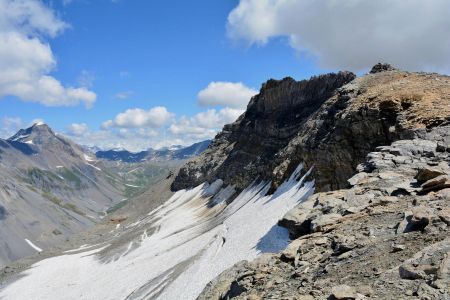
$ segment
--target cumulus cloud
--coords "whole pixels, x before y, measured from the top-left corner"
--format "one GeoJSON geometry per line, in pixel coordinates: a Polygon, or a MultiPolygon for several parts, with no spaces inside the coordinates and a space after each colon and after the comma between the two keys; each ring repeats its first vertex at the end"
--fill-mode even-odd
{"type": "Polygon", "coordinates": [[[88,134],[89,129],[88,125],[84,123],[74,123],[68,126],[68,133],[73,136],[77,136],[79,137],[85,135],[87,132],[88,134]]]}
{"type": "Polygon", "coordinates": [[[113,127],[129,128],[152,127],[160,127],[167,123],[173,116],[164,106],[159,106],[146,110],[138,108],[129,109],[124,112],[118,114],[113,120],[109,120],[103,123],[101,127],[105,129],[113,127]]]}
{"type": "Polygon", "coordinates": [[[190,117],[183,116],[175,122],[169,127],[169,132],[178,138],[186,138],[197,141],[213,138],[217,132],[221,130],[224,125],[235,121],[244,111],[239,109],[225,108],[220,110],[210,109],[190,117]]]}
{"type": "Polygon", "coordinates": [[[450,8],[450,0],[414,0],[406,1],[380,0],[376,1],[364,0],[341,1],[331,0],[318,1],[304,0],[240,0],[238,6],[229,14],[227,27],[229,36],[235,40],[244,40],[251,44],[265,45],[272,37],[288,37],[291,46],[303,54],[313,56],[322,67],[357,70],[363,70],[380,61],[385,61],[406,69],[421,69],[448,70],[450,66],[450,31],[450,19],[448,15],[450,8]]]}
{"type": "MultiPolygon", "coordinates": [[[[141,128],[137,129],[131,128],[115,128],[95,130],[89,130],[89,127],[85,130],[84,126],[73,128],[72,124],[65,133],[66,136],[81,145],[101,147],[99,148],[103,149],[124,148],[131,151],[141,151],[150,147],[156,147],[160,145],[165,145],[163,137],[158,131],[150,128],[141,128]],[[77,129],[81,129],[82,133],[78,132],[77,129]]],[[[76,124],[80,126],[84,124],[76,124]]]]}
{"type": "Polygon", "coordinates": [[[221,106],[235,108],[245,108],[249,101],[251,97],[258,93],[257,91],[246,86],[240,82],[235,83],[231,82],[211,82],[205,89],[201,90],[198,94],[198,103],[202,106],[221,106]]]}
{"type": "Polygon", "coordinates": [[[222,128],[225,124],[234,122],[244,110],[229,108],[225,108],[218,110],[214,109],[210,109],[198,113],[192,116],[185,116],[177,117],[164,107],[156,107],[146,110],[137,108],[127,110],[119,114],[114,118],[103,123],[100,130],[90,131],[85,123],[71,124],[65,134],[70,138],[81,144],[91,146],[97,146],[107,149],[119,147],[125,148],[132,151],[139,151],[150,147],[157,148],[174,145],[189,145],[199,141],[213,138],[222,128]]]}
{"type": "Polygon", "coordinates": [[[56,67],[56,60],[48,43],[42,40],[46,37],[54,38],[69,26],[58,18],[52,10],[40,1],[34,0],[23,0],[19,1],[7,0],[0,0],[0,70],[0,98],[4,96],[15,96],[25,101],[38,102],[47,106],[67,106],[76,105],[82,102],[88,107],[92,106],[96,99],[96,94],[85,87],[65,87],[55,78],[48,74],[56,67]]]}

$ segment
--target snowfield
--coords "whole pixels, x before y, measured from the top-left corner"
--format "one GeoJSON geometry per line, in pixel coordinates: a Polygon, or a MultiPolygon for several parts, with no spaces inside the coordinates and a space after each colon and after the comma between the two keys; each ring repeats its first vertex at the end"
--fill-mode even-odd
{"type": "Polygon", "coordinates": [[[22,273],[22,277],[0,290],[0,299],[103,299],[196,299],[208,282],[225,270],[241,260],[251,260],[266,252],[279,252],[287,246],[289,240],[287,230],[276,225],[279,219],[288,211],[312,193],[314,188],[313,182],[304,182],[306,175],[300,179],[301,165],[284,184],[272,195],[266,195],[271,183],[255,183],[242,192],[227,206],[228,201],[234,192],[233,187],[224,187],[220,179],[210,185],[203,184],[195,188],[177,192],[164,204],[136,222],[121,227],[121,232],[103,244],[90,247],[86,245],[60,256],[42,260],[22,273]]]}

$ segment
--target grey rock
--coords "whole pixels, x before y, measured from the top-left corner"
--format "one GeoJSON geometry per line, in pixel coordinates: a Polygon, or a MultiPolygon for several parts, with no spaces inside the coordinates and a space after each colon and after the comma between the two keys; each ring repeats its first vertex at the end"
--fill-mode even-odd
{"type": "Polygon", "coordinates": [[[334,286],[331,290],[331,299],[341,300],[345,300],[356,299],[357,295],[355,289],[347,285],[337,285],[339,286],[334,286]]]}
{"type": "Polygon", "coordinates": [[[450,187],[450,175],[440,175],[423,183],[421,186],[422,186],[422,192],[426,192],[444,189],[450,187]]]}
{"type": "Polygon", "coordinates": [[[341,217],[342,219],[342,215],[334,213],[329,214],[321,215],[311,221],[311,228],[312,232],[314,232],[323,231],[326,226],[332,225],[336,223],[341,217]]]}
{"type": "Polygon", "coordinates": [[[378,63],[374,66],[373,66],[370,72],[370,74],[372,74],[389,71],[394,71],[397,69],[395,68],[389,64],[385,63],[378,63]]]}
{"type": "Polygon", "coordinates": [[[416,179],[420,182],[425,182],[429,180],[433,179],[439,176],[444,175],[447,173],[441,169],[428,167],[422,167],[424,168],[420,168],[416,177],[416,179]]]}

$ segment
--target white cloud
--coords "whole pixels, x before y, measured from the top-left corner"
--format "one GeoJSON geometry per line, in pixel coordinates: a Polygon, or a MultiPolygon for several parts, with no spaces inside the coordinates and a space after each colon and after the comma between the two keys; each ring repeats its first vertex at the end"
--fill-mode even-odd
{"type": "Polygon", "coordinates": [[[211,82],[205,89],[201,90],[198,94],[198,103],[202,106],[222,106],[234,108],[245,108],[247,105],[251,97],[258,93],[257,91],[246,86],[240,82],[236,83],[230,82],[211,82]]]}
{"type": "Polygon", "coordinates": [[[144,110],[139,108],[129,109],[124,112],[118,114],[113,120],[109,120],[103,123],[101,127],[105,129],[113,127],[129,128],[152,127],[160,127],[166,124],[173,116],[166,108],[162,106],[158,106],[150,109],[151,110],[144,110]]]}
{"type": "Polygon", "coordinates": [[[23,120],[19,117],[3,117],[2,121],[1,119],[0,136],[2,138],[8,138],[13,135],[20,129],[21,129],[23,125],[23,120]]]}
{"type": "Polygon", "coordinates": [[[84,123],[74,123],[68,126],[68,133],[73,136],[77,136],[79,137],[85,135],[89,130],[88,125],[84,123]]]}
{"type": "Polygon", "coordinates": [[[0,0],[0,70],[0,98],[6,96],[15,96],[25,101],[36,102],[49,106],[67,106],[76,105],[82,102],[88,107],[92,106],[96,99],[96,94],[84,87],[79,88],[73,87],[65,87],[56,79],[48,74],[56,67],[56,61],[49,44],[44,41],[44,37],[55,37],[66,29],[68,25],[58,18],[52,10],[40,1],[32,0],[15,1],[11,0],[0,0]]]}
{"type": "Polygon", "coordinates": [[[126,91],[124,92],[120,92],[115,94],[114,97],[115,99],[119,99],[122,100],[127,99],[133,95],[135,93],[132,91],[126,91]]]}
{"type": "Polygon", "coordinates": [[[86,70],[82,70],[77,80],[79,85],[82,87],[87,88],[92,88],[95,80],[95,76],[94,73],[86,70]]]}
{"type": "Polygon", "coordinates": [[[63,5],[65,6],[70,4],[74,1],[72,0],[62,0],[63,5]]]}
{"type": "Polygon", "coordinates": [[[94,131],[90,131],[85,124],[71,124],[66,132],[68,137],[81,144],[91,146],[98,146],[107,149],[119,147],[125,148],[132,151],[139,151],[150,147],[155,148],[174,145],[189,145],[199,141],[213,138],[222,128],[225,124],[234,122],[244,110],[229,108],[224,108],[219,110],[213,109],[206,110],[189,117],[183,116],[176,118],[174,114],[170,112],[164,107],[155,107],[149,110],[145,110],[136,108],[127,110],[123,113],[119,113],[116,117],[103,123],[100,130],[94,131]]]}
{"type": "Polygon", "coordinates": [[[150,128],[141,128],[137,129],[131,128],[115,128],[103,129],[95,131],[88,130],[83,132],[81,135],[69,128],[65,133],[66,136],[79,144],[89,146],[96,146],[103,149],[124,148],[133,151],[141,151],[150,147],[157,147],[161,145],[165,145],[164,140],[160,132],[150,128]]]}
{"type": "Polygon", "coordinates": [[[273,37],[288,37],[291,46],[303,54],[313,56],[322,67],[357,70],[363,70],[380,61],[384,61],[406,69],[421,69],[448,70],[450,66],[450,30],[450,19],[448,15],[450,8],[450,0],[414,0],[406,1],[380,0],[376,1],[366,0],[337,1],[333,0],[314,1],[308,0],[240,0],[239,5],[228,15],[228,35],[235,40],[244,40],[251,44],[265,45],[273,37]]]}
{"type": "Polygon", "coordinates": [[[229,108],[225,108],[218,111],[213,108],[190,117],[183,116],[169,127],[169,132],[178,138],[185,138],[197,141],[213,138],[217,132],[221,130],[224,125],[233,122],[245,111],[242,110],[229,108]]]}

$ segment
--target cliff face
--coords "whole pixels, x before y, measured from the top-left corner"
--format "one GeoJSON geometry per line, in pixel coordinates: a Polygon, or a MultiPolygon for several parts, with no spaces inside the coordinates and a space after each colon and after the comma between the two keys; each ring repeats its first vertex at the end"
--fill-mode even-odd
{"type": "Polygon", "coordinates": [[[450,299],[450,241],[449,237],[450,215],[450,127],[437,127],[419,138],[394,142],[389,146],[384,146],[369,154],[366,161],[358,167],[359,173],[349,179],[350,189],[315,194],[287,214],[279,223],[289,228],[293,241],[281,254],[268,254],[251,262],[241,262],[223,273],[205,288],[199,299],[303,299],[307,300],[322,299],[422,299],[439,300],[450,299]]]}
{"type": "Polygon", "coordinates": [[[279,81],[271,80],[264,84],[259,94],[251,100],[245,113],[235,123],[225,126],[208,149],[199,157],[182,168],[171,187],[176,190],[193,186],[202,182],[220,178],[228,184],[234,184],[239,188],[243,188],[256,178],[272,180],[274,189],[284,181],[300,162],[304,162],[307,167],[315,167],[312,176],[316,181],[316,188],[320,191],[324,191],[347,187],[346,181],[355,171],[356,166],[363,161],[366,155],[380,145],[388,145],[396,140],[413,138],[435,126],[444,125],[450,122],[450,92],[449,77],[435,74],[402,72],[385,65],[377,65],[370,74],[356,79],[354,74],[346,72],[315,77],[309,80],[297,82],[290,78],[279,81]]]}
{"type": "Polygon", "coordinates": [[[172,186],[176,190],[194,186],[205,181],[212,181],[218,178],[224,180],[225,184],[235,184],[239,190],[245,187],[256,178],[267,179],[271,178],[275,157],[299,131],[311,115],[315,113],[321,106],[328,99],[335,93],[336,89],[353,80],[355,75],[349,72],[341,72],[337,74],[329,74],[311,78],[310,80],[296,81],[291,78],[286,78],[282,80],[269,80],[263,85],[259,94],[252,98],[245,113],[234,123],[225,126],[222,132],[218,134],[212,144],[203,154],[180,170],[172,186]]]}

